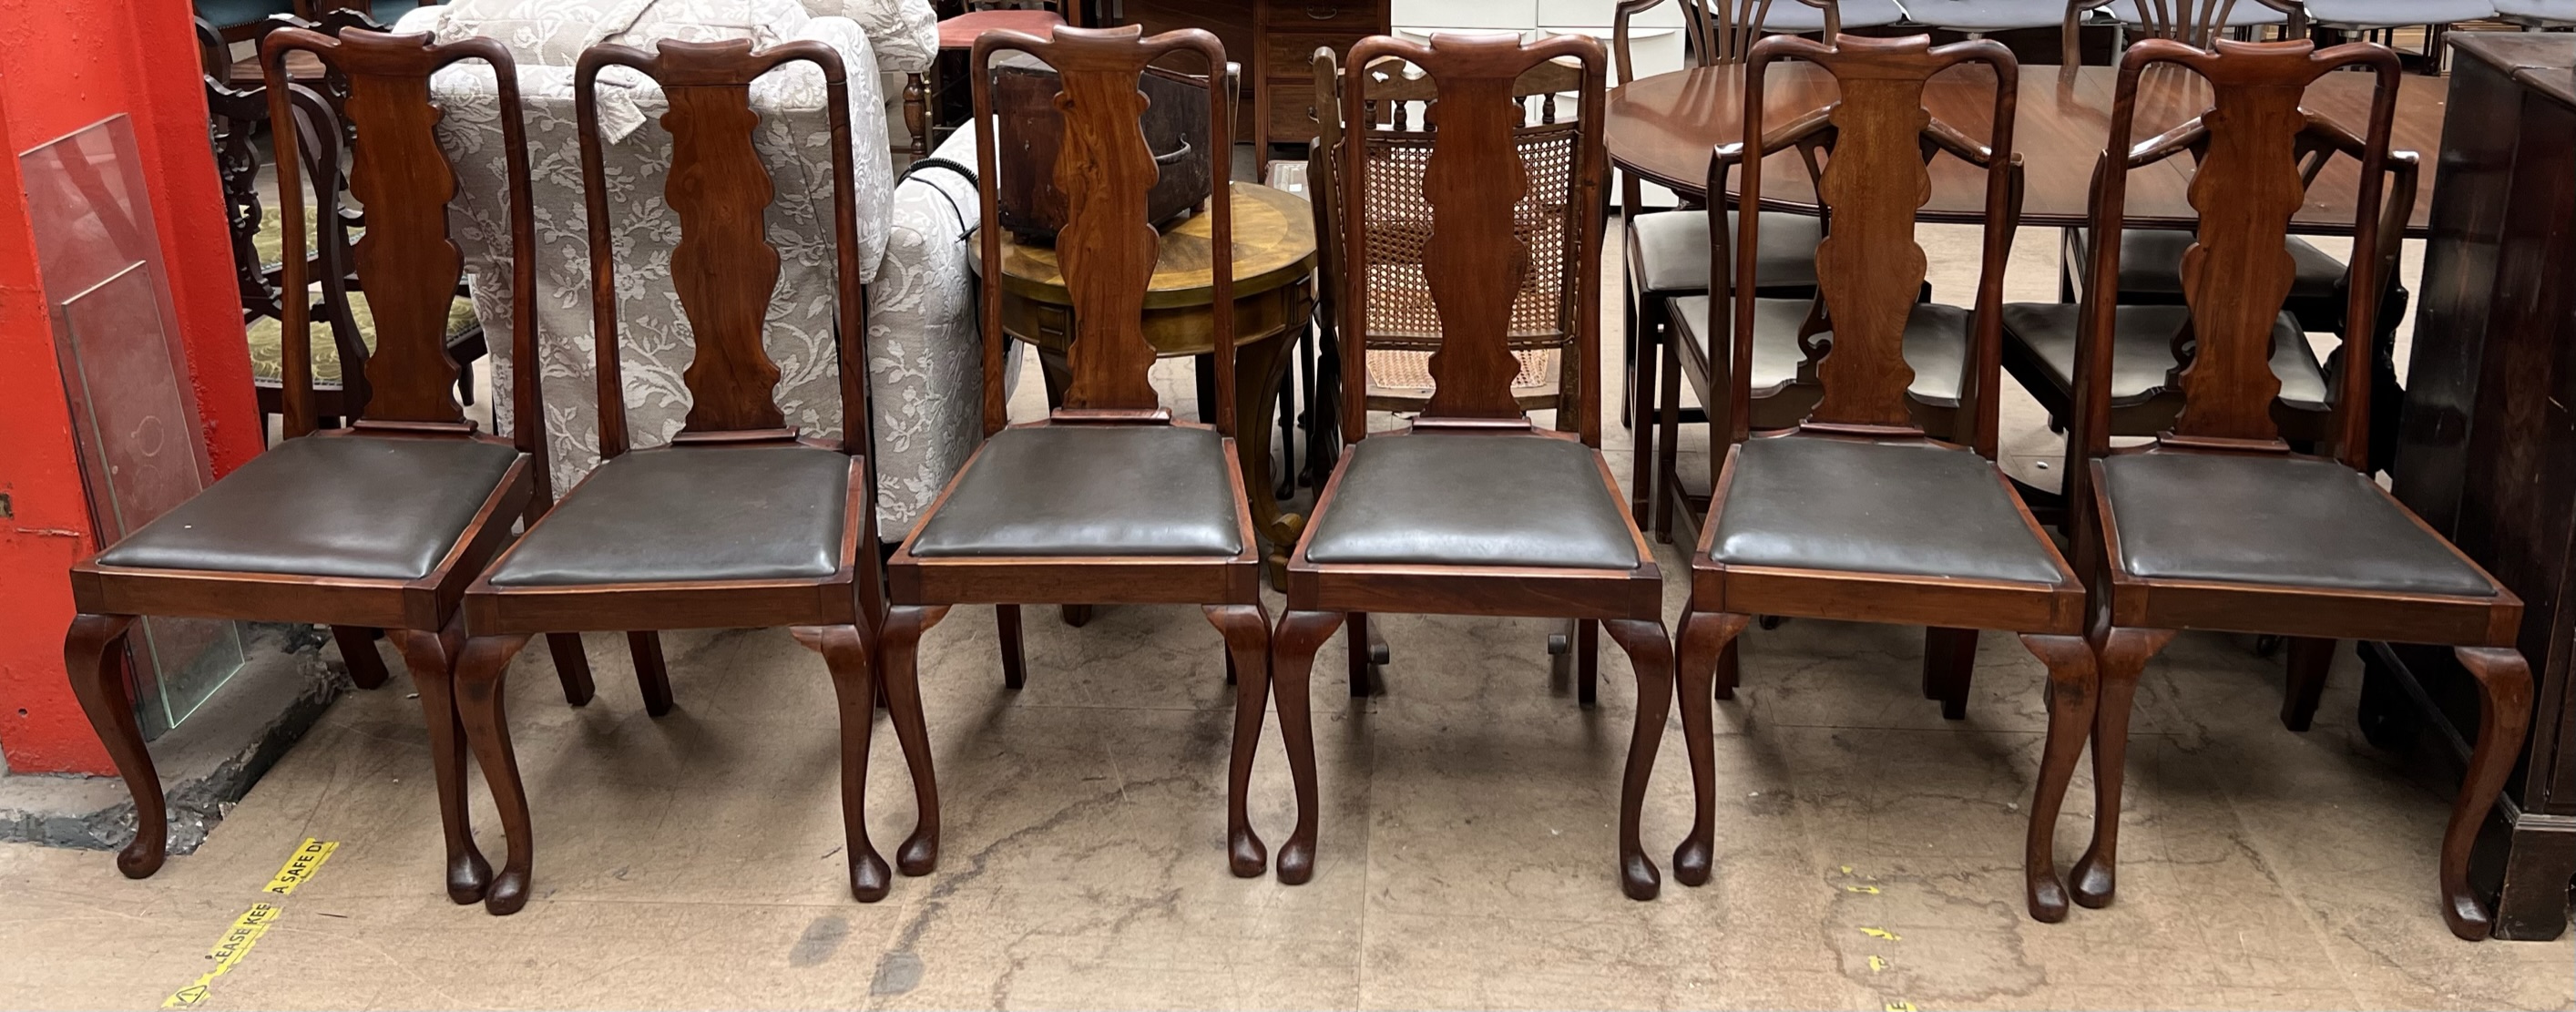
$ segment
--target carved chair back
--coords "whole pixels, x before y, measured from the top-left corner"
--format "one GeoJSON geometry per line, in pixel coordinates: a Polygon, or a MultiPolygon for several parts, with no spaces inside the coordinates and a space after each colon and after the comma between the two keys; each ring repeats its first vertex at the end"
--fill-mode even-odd
{"type": "MultiPolygon", "coordinates": [[[[1374,356],[1369,409],[1416,410],[1430,384],[1423,360],[1440,346],[1442,331],[1424,256],[1433,212],[1425,199],[1424,174],[1436,135],[1426,120],[1438,84],[1401,59],[1381,59],[1348,75],[1360,82],[1362,118],[1357,129],[1340,121],[1344,73],[1329,49],[1319,49],[1314,60],[1319,100],[1319,143],[1309,190],[1316,209],[1323,283],[1337,285],[1343,268],[1339,220],[1342,201],[1358,201],[1375,234],[1349,265],[1372,290],[1362,347],[1374,356]],[[1341,144],[1361,143],[1375,176],[1366,190],[1348,187],[1337,162],[1341,144]]],[[[1580,241],[1585,212],[1575,200],[1581,127],[1560,109],[1563,94],[1580,94],[1587,80],[1583,66],[1562,59],[1539,62],[1511,82],[1511,98],[1518,107],[1513,155],[1528,178],[1525,191],[1514,207],[1514,233],[1529,246],[1530,265],[1512,301],[1508,340],[1517,361],[1516,397],[1525,408],[1555,407],[1574,389],[1584,364],[1569,353],[1579,326],[1580,241]]],[[[1571,424],[1572,412],[1562,412],[1560,424],[1571,424]]]]}
{"type": "Polygon", "coordinates": [[[1426,367],[1432,390],[1420,419],[1425,423],[1511,421],[1525,417],[1512,385],[1522,369],[1512,350],[1516,310],[1549,249],[1565,250],[1574,292],[1571,340],[1565,344],[1574,391],[1558,396],[1559,413],[1574,412],[1574,429],[1587,445],[1599,446],[1598,370],[1571,366],[1596,360],[1599,336],[1599,266],[1602,223],[1604,50],[1590,37],[1560,35],[1525,44],[1512,35],[1441,35],[1426,44],[1372,36],[1354,46],[1342,78],[1340,119],[1347,129],[1336,177],[1342,193],[1340,335],[1344,393],[1341,422],[1347,439],[1364,435],[1368,370],[1364,341],[1386,315],[1372,304],[1385,296],[1371,281],[1371,264],[1417,259],[1422,276],[1424,328],[1437,338],[1426,367]],[[1401,87],[1428,89],[1421,130],[1382,129],[1370,120],[1371,80],[1389,58],[1419,69],[1422,77],[1401,87]],[[1578,74],[1570,81],[1580,100],[1573,122],[1527,125],[1519,81],[1551,61],[1566,61],[1578,74]],[[1524,141],[1556,134],[1571,142],[1561,159],[1571,171],[1560,196],[1547,191],[1557,184],[1534,173],[1524,141]],[[1394,187],[1418,193],[1422,216],[1414,222],[1379,220],[1372,207],[1376,194],[1394,187]],[[1523,207],[1533,195],[1564,212],[1524,217],[1523,207]]]}
{"type": "MultiPolygon", "coordinates": [[[[2390,137],[2400,64],[2386,48],[2357,42],[2320,51],[2308,42],[2246,43],[2221,40],[2209,51],[2171,40],[2148,40],[2130,48],[2121,61],[2108,142],[2094,182],[2086,303],[2077,355],[2077,415],[2072,442],[2083,459],[2109,452],[2109,340],[2114,323],[2116,284],[2127,178],[2133,172],[2189,151],[2198,163],[2188,195],[2199,215],[2194,244],[2184,254],[2180,277],[2191,316],[2189,361],[2173,376],[2184,402],[2171,430],[2158,437],[2165,444],[2232,449],[2284,449],[2271,408],[2281,385],[2270,366],[2272,331],[2294,281],[2294,262],[2284,248],[2291,217],[2302,208],[2306,185],[2332,151],[2360,160],[2354,226],[2356,254],[2347,265],[2348,334],[2374,334],[2378,284],[2412,200],[2413,172],[2401,162],[2398,199],[2381,206],[2391,167],[2390,137]],[[2208,111],[2152,138],[2132,143],[2142,74],[2173,64],[2205,80],[2212,99],[2208,111]],[[2350,66],[2378,74],[2367,123],[2359,136],[2301,107],[2303,89],[2320,76],[2350,66]]],[[[2331,396],[2336,455],[2349,466],[2366,467],[2370,368],[2347,360],[2331,396]]],[[[2069,467],[2070,490],[2080,502],[2088,467],[2069,467]]]]}
{"type": "MultiPolygon", "coordinates": [[[[2294,38],[2306,33],[2305,8],[2296,0],[2131,0],[2137,21],[2128,27],[2143,38],[2173,40],[2206,49],[2223,36],[2233,21],[2236,10],[2263,7],[2286,14],[2285,37],[2294,38]]],[[[2084,12],[2107,6],[2112,0],[2071,0],[2067,16],[2067,45],[2072,52],[2074,31],[2084,12]]]]}
{"type": "MultiPolygon", "coordinates": [[[[2374,280],[2384,290],[2396,278],[2407,223],[2418,195],[2421,159],[2412,151],[2383,151],[2386,187],[2377,225],[2376,259],[2378,264],[2374,280]]],[[[2337,155],[2365,162],[2368,147],[2365,140],[2334,121],[2302,111],[2305,121],[2292,141],[2302,194],[2337,155]]],[[[2132,401],[2180,393],[2197,349],[2197,327],[2188,323],[2175,335],[2170,348],[2173,360],[2162,385],[2128,398],[2132,401]]],[[[2197,135],[2158,158],[2190,158],[2194,163],[2195,179],[2209,153],[2209,134],[2196,130],[2197,135]]],[[[2276,420],[2288,419],[2296,434],[2287,438],[2310,439],[2315,429],[2305,413],[2276,402],[2272,413],[2276,420]]],[[[2350,368],[2367,368],[2367,362],[2357,359],[2370,353],[2370,344],[2348,341],[2335,355],[2350,368]]],[[[2329,412],[2339,400],[2338,392],[2329,389],[2325,406],[2329,412]]]]}
{"type": "MultiPolygon", "coordinates": [[[[1916,375],[1904,355],[1904,334],[1926,276],[1927,260],[1916,239],[1916,214],[1930,194],[1929,160],[1946,153],[1985,170],[1987,180],[1980,278],[1972,311],[1959,402],[1971,421],[1969,443],[1991,459],[1997,438],[2001,286],[2020,207],[2022,175],[2012,147],[2019,67],[2005,46],[1987,39],[1932,47],[1927,35],[1885,40],[1842,35],[1825,42],[1776,35],[1755,44],[1748,62],[1743,112],[1746,141],[1713,150],[1708,193],[1725,193],[1729,173],[1775,149],[1801,148],[1832,227],[1816,249],[1818,295],[1799,340],[1805,355],[1799,375],[1821,388],[1821,398],[1804,420],[1803,428],[1861,433],[1919,433],[1909,391],[1916,375]],[[1987,141],[1979,143],[1921,106],[1928,79],[1963,62],[1985,64],[1997,82],[1987,141]],[[1811,61],[1836,78],[1838,100],[1774,128],[1764,125],[1764,80],[1770,64],[1786,60],[1811,61]]],[[[1714,229],[1711,291],[1726,297],[1727,312],[1713,313],[1711,348],[1727,348],[1731,357],[1728,430],[1734,442],[1749,435],[1755,299],[1733,295],[1754,292],[1759,258],[1742,256],[1730,277],[1727,229],[1714,229]]],[[[1739,215],[1734,248],[1757,249],[1761,215],[1739,215]]],[[[1750,207],[1760,203],[1761,172],[1746,171],[1739,200],[1750,207]]]]}
{"type": "MultiPolygon", "coordinates": [[[[1694,67],[1744,63],[1753,46],[1765,33],[1764,27],[1775,4],[1801,4],[1824,11],[1823,37],[1830,39],[1840,34],[1840,14],[1838,0],[1674,0],[1682,8],[1686,56],[1694,67]]],[[[1618,0],[1613,21],[1613,45],[1618,83],[1625,84],[1633,80],[1628,27],[1632,15],[1656,7],[1666,0],[1618,0]]]]}
{"type": "Polygon", "coordinates": [[[764,322],[780,276],[780,253],[768,238],[765,212],[774,196],[772,180],[752,141],[760,118],[748,99],[750,84],[763,74],[794,63],[811,64],[825,79],[831,132],[837,362],[842,398],[842,451],[865,455],[869,439],[864,347],[865,308],[857,264],[857,213],[846,74],[836,51],[812,39],[785,43],[755,52],[748,40],[693,42],[662,40],[654,54],[619,45],[597,45],[582,54],[575,71],[575,101],[588,225],[602,458],[614,458],[629,449],[621,368],[615,261],[596,91],[599,74],[612,65],[637,71],[660,84],[668,106],[659,121],[672,140],[664,197],[680,222],[680,238],[671,255],[671,281],[693,338],[695,358],[681,376],[692,403],[675,443],[759,442],[798,439],[775,398],[781,370],[766,348],[764,322]]]}
{"type": "MultiPolygon", "coordinates": [[[[513,61],[504,45],[485,38],[434,45],[426,35],[395,35],[356,28],[329,35],[303,28],[279,28],[262,39],[261,58],[272,123],[295,123],[285,62],[292,53],[309,53],[348,86],[343,125],[355,139],[346,183],[352,196],[367,209],[367,229],[350,252],[350,270],[368,295],[377,340],[373,353],[344,363],[344,374],[363,374],[367,398],[352,427],[423,431],[471,431],[455,393],[461,366],[449,354],[446,320],[463,274],[463,256],[448,232],[448,205],[457,194],[455,170],[437,142],[435,127],[444,114],[430,99],[430,75],[457,61],[484,60],[497,75],[507,161],[514,287],[512,346],[518,362],[534,361],[534,230],[527,156],[513,61]]],[[[315,260],[306,251],[302,149],[338,144],[338,129],[277,131],[277,167],[284,257],[281,288],[290,294],[308,291],[315,260]]],[[[282,310],[287,435],[305,435],[314,424],[308,305],[303,298],[285,298],[282,310]]],[[[514,375],[513,403],[518,419],[542,419],[534,370],[514,375]]],[[[513,436],[518,449],[536,455],[543,475],[543,441],[537,424],[520,424],[513,436]]],[[[336,194],[337,180],[316,179],[317,190],[336,194]]],[[[336,200],[323,200],[325,214],[336,214],[336,200]]],[[[336,158],[316,165],[336,171],[336,158]]],[[[343,273],[335,262],[325,273],[343,273]]]]}
{"type": "MultiPolygon", "coordinates": [[[[1054,240],[1058,263],[1073,309],[1075,331],[1067,352],[1072,379],[1054,420],[1118,422],[1169,421],[1148,374],[1158,355],[1143,331],[1144,302],[1160,257],[1161,238],[1147,218],[1147,193],[1160,175],[1139,121],[1148,101],[1138,85],[1147,68],[1172,53],[1196,54],[1211,88],[1227,74],[1224,51],[1214,35],[1188,28],[1144,39],[1140,27],[1104,29],[1058,28],[1049,40],[1013,31],[989,31],[978,38],[970,62],[980,178],[997,178],[998,149],[993,112],[993,66],[1001,53],[1022,52],[1054,68],[1062,85],[1055,101],[1065,124],[1053,182],[1065,198],[1066,222],[1054,240]]],[[[1216,399],[1213,412],[1202,412],[1223,435],[1233,435],[1236,358],[1230,165],[1220,141],[1211,160],[1210,257],[1216,399]]],[[[996,433],[1008,422],[1002,317],[1002,233],[997,189],[980,187],[985,432],[996,433]]],[[[1210,101],[1207,139],[1231,137],[1231,102],[1210,101]]]]}

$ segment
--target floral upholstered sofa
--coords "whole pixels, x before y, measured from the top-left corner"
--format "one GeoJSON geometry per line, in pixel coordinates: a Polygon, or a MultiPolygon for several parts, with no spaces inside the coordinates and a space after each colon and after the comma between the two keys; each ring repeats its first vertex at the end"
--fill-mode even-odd
{"type": "MultiPolygon", "coordinates": [[[[869,373],[881,522],[891,540],[908,529],[980,440],[980,357],[964,234],[973,221],[972,148],[957,159],[968,175],[925,171],[896,185],[882,75],[906,72],[936,55],[935,23],[924,0],[460,0],[412,11],[394,27],[447,41],[480,35],[499,39],[515,54],[531,149],[538,244],[538,338],[549,450],[557,489],[567,489],[598,463],[598,418],[587,241],[573,90],[574,67],[582,50],[606,42],[649,49],[660,39],[750,39],[758,46],[811,38],[833,47],[848,71],[859,209],[860,271],[869,288],[869,373]]],[[[689,327],[670,281],[670,258],[679,228],[661,193],[671,145],[656,119],[667,106],[657,85],[622,68],[610,68],[599,85],[612,241],[616,244],[624,399],[634,446],[657,446],[679,430],[690,403],[681,375],[693,356],[689,327]]],[[[776,393],[791,425],[837,437],[840,397],[833,365],[830,149],[824,80],[810,65],[793,65],[764,76],[750,94],[763,119],[754,140],[776,183],[767,221],[782,269],[765,327],[768,351],[783,372],[776,393]]],[[[455,231],[466,256],[476,310],[490,334],[507,334],[510,291],[501,137],[492,72],[477,62],[443,70],[432,85],[446,114],[438,129],[460,175],[455,231]]],[[[494,383],[505,386],[516,367],[505,340],[492,342],[494,383]]],[[[516,423],[498,403],[496,426],[507,432],[516,423]]]]}

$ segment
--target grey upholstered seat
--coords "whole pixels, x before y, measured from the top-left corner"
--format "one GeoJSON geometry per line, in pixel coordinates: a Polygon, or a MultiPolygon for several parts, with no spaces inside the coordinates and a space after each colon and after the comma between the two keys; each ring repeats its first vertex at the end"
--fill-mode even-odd
{"type": "Polygon", "coordinates": [[[101,566],[404,580],[424,577],[445,556],[519,456],[509,445],[465,440],[323,435],[290,439],[256,457],[199,494],[126,537],[96,558],[101,566]]]}
{"type": "MultiPolygon", "coordinates": [[[[2121,293],[2181,294],[2180,265],[2185,252],[2197,241],[2193,231],[2174,229],[2126,229],[2122,231],[2118,282],[2121,293]]],[[[2348,273],[2345,264],[2303,239],[2293,236],[2286,243],[2293,260],[2294,274],[2291,297],[2333,297],[2348,273]]]]}
{"type": "MultiPolygon", "coordinates": [[[[2237,0],[2228,12],[2225,27],[2267,26],[2285,24],[2288,16],[2282,11],[2255,0],[2237,0]]],[[[2135,25],[2143,23],[2138,6],[2138,0],[2112,0],[2102,8],[2123,24],[2135,25]]],[[[2189,21],[2194,19],[2191,15],[2177,14],[2172,16],[2175,20],[2189,21]]],[[[2184,6],[2166,1],[2165,8],[2169,10],[2184,6]]]]}
{"type": "Polygon", "coordinates": [[[2489,0],[2303,0],[2311,22],[2334,27],[2379,27],[2439,24],[2484,19],[2496,14],[2497,5],[2489,0]]]}
{"type": "Polygon", "coordinates": [[[2576,0],[2494,0],[2495,13],[2509,17],[2546,22],[2576,22],[2576,0]]]}
{"type": "Polygon", "coordinates": [[[2159,453],[2114,455],[2103,462],[2101,489],[2113,513],[2124,570],[2140,577],[2389,592],[2492,597],[2493,584],[2357,472],[2330,461],[2260,455],[2159,453]]]}
{"type": "Polygon", "coordinates": [[[2053,584],[2062,581],[2054,552],[2023,518],[1993,465],[1973,452],[1921,443],[1876,443],[1808,436],[1751,438],[1737,451],[1710,556],[1724,564],[1998,580],[2053,584]]]}
{"type": "MultiPolygon", "coordinates": [[[[1909,318],[1905,335],[1905,359],[1916,372],[1908,390],[1917,399],[1944,407],[1957,405],[1967,346],[1967,311],[1939,303],[1917,303],[1909,318]]],[[[1755,299],[1756,333],[1748,387],[1759,395],[1794,381],[1804,354],[1795,335],[1809,312],[1810,302],[1802,299],[1755,299]]],[[[1673,319],[1683,338],[1707,354],[1711,297],[1700,295],[1674,299],[1673,319]]]]}
{"type": "Polygon", "coordinates": [[[495,587],[590,585],[612,583],[822,578],[837,571],[844,536],[850,469],[858,460],[836,450],[800,445],[752,447],[669,447],[629,452],[605,462],[548,513],[488,574],[495,587]]]}
{"type": "Polygon", "coordinates": [[[2062,26],[2068,8],[2064,0],[1905,0],[1904,5],[1910,21],[1926,26],[1965,32],[1986,32],[2062,26]]]}
{"type": "MultiPolygon", "coordinates": [[[[2119,306],[2116,310],[2110,397],[2116,402],[2132,400],[2167,386],[2173,364],[2172,339],[2191,317],[2187,306],[2119,306]]],[[[2061,393],[2071,396],[2077,334],[2082,310],[2075,304],[2006,304],[2001,315],[2006,341],[2027,349],[2061,393]]],[[[2279,398],[2292,406],[2318,410],[2327,406],[2328,389],[2322,367],[2293,316],[2285,311],[2277,317],[2273,334],[2272,370],[2281,383],[2279,398]]]]}
{"type": "Polygon", "coordinates": [[[1156,556],[1233,557],[1243,550],[1237,491],[1230,477],[1223,440],[1214,430],[1183,426],[1057,425],[1005,429],[988,440],[953,484],[944,502],[918,527],[910,552],[920,557],[1156,556]]]}
{"type": "MultiPolygon", "coordinates": [[[[1794,0],[1773,0],[1761,28],[1768,33],[1802,34],[1821,31],[1824,26],[1824,10],[1794,0]]],[[[1840,0],[1841,27],[1846,30],[1887,25],[1903,21],[1907,13],[1896,0],[1840,0]]]]}
{"type": "MultiPolygon", "coordinates": [[[[1629,269],[1638,291],[1652,295],[1708,291],[1711,254],[1710,216],[1704,209],[1643,214],[1633,219],[1629,269]]],[[[1762,252],[1757,260],[1757,283],[1762,289],[1812,287],[1816,284],[1814,252],[1823,235],[1820,220],[1810,215],[1762,211],[1757,239],[1762,252]]],[[[1736,227],[1737,212],[1728,211],[1728,228],[1736,227]]]]}
{"type": "Polygon", "coordinates": [[[1641,564],[1626,506],[1612,495],[1595,451],[1576,441],[1530,435],[1415,433],[1366,438],[1354,445],[1333,500],[1316,519],[1306,542],[1307,558],[1316,563],[1508,566],[1632,570],[1641,564]]]}

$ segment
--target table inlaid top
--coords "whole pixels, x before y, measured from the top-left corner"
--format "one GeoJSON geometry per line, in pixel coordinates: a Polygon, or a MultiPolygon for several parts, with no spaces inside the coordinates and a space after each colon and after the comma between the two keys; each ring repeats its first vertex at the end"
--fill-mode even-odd
{"type": "MultiPolygon", "coordinates": [[[[1316,242],[1310,206],[1305,199],[1258,183],[1234,182],[1232,208],[1234,294],[1238,299],[1271,290],[1308,275],[1315,259],[1316,242]]],[[[1206,304],[1212,296],[1213,271],[1211,234],[1215,218],[1201,210],[1163,233],[1156,270],[1148,286],[1146,309],[1206,304]]],[[[1005,233],[1001,259],[1006,288],[1012,294],[1048,303],[1071,304],[1054,248],[1022,244],[1005,233]]]]}

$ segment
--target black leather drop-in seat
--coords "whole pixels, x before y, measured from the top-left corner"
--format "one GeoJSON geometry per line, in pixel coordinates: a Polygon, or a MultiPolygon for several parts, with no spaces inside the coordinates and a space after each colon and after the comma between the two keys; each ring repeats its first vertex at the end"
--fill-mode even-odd
{"type": "MultiPolygon", "coordinates": [[[[1917,303],[1909,315],[1904,336],[1904,356],[1915,373],[1908,392],[1918,400],[1944,407],[1957,406],[1967,345],[1967,312],[1962,308],[1936,303],[1917,303]]],[[[1755,335],[1749,388],[1759,397],[1792,383],[1805,356],[1796,333],[1807,317],[1811,303],[1804,299],[1755,299],[1755,335]]],[[[1673,319],[1685,340],[1711,355],[1709,316],[1713,299],[1700,295],[1674,299],[1673,319]]],[[[1830,339],[1830,331],[1817,339],[1830,339]]]]}
{"type": "Polygon", "coordinates": [[[1786,436],[1750,439],[1737,451],[1711,554],[1717,562],[1734,565],[1948,577],[2056,584],[2062,579],[2050,547],[2023,519],[1992,464],[1975,453],[1923,443],[1877,443],[1817,437],[1786,436]]]}
{"type": "Polygon", "coordinates": [[[1316,519],[1307,543],[1307,558],[1315,563],[1501,566],[1633,570],[1641,564],[1626,506],[1611,494],[1594,451],[1577,441],[1527,435],[1417,433],[1366,438],[1354,446],[1332,503],[1316,519]]]}
{"type": "Polygon", "coordinates": [[[2112,509],[2125,571],[2140,577],[2371,591],[2492,597],[2494,585],[2358,473],[2331,461],[2254,455],[2157,453],[2114,455],[2103,462],[2102,492],[2112,509]]]}
{"type": "MultiPolygon", "coordinates": [[[[2116,308],[2111,387],[2114,402],[2132,401],[2166,386],[2174,363],[2172,339],[2190,319],[2190,310],[2181,306],[2120,306],[2116,308]]],[[[2007,304],[2000,315],[2007,341],[2022,346],[2041,364],[2050,382],[2065,396],[2072,397],[2075,350],[2082,308],[2073,304],[2007,304]]],[[[2327,385],[2323,369],[2294,316],[2284,311],[2276,320],[2272,336],[2271,368],[2281,384],[2279,399],[2296,407],[2320,411],[2327,406],[2327,385]]]]}
{"type": "Polygon", "coordinates": [[[1187,426],[1059,424],[1005,429],[987,441],[934,513],[920,524],[909,549],[916,557],[1031,557],[1090,556],[1232,557],[1244,549],[1223,438],[1212,430],[1187,426]]]}
{"type": "MultiPolygon", "coordinates": [[[[2184,254],[2197,240],[2193,231],[2170,229],[2122,229],[2118,286],[2121,293],[2181,294],[2180,266],[2184,254]]],[[[2286,245],[2295,265],[2291,297],[2331,297],[2347,274],[2346,265],[2299,237],[2290,237],[2286,245]]]]}
{"type": "Polygon", "coordinates": [[[102,566],[402,580],[423,578],[447,554],[519,455],[509,445],[463,440],[321,435],[286,440],[103,552],[96,560],[102,566]]]}
{"type": "MultiPolygon", "coordinates": [[[[1632,222],[1631,279],[1639,291],[1650,295],[1709,291],[1711,257],[1710,215],[1702,209],[1639,214],[1632,222]]],[[[1817,284],[1813,257],[1823,234],[1819,218],[1784,212],[1760,212],[1756,285],[1762,289],[1812,287],[1817,284]]],[[[1729,230],[1737,228],[1737,211],[1726,214],[1729,230]]]]}
{"type": "Polygon", "coordinates": [[[562,586],[614,583],[822,578],[837,571],[845,527],[849,472],[857,459],[835,450],[801,445],[751,447],[669,447],[629,452],[605,462],[558,504],[488,574],[496,587],[562,586]]]}

